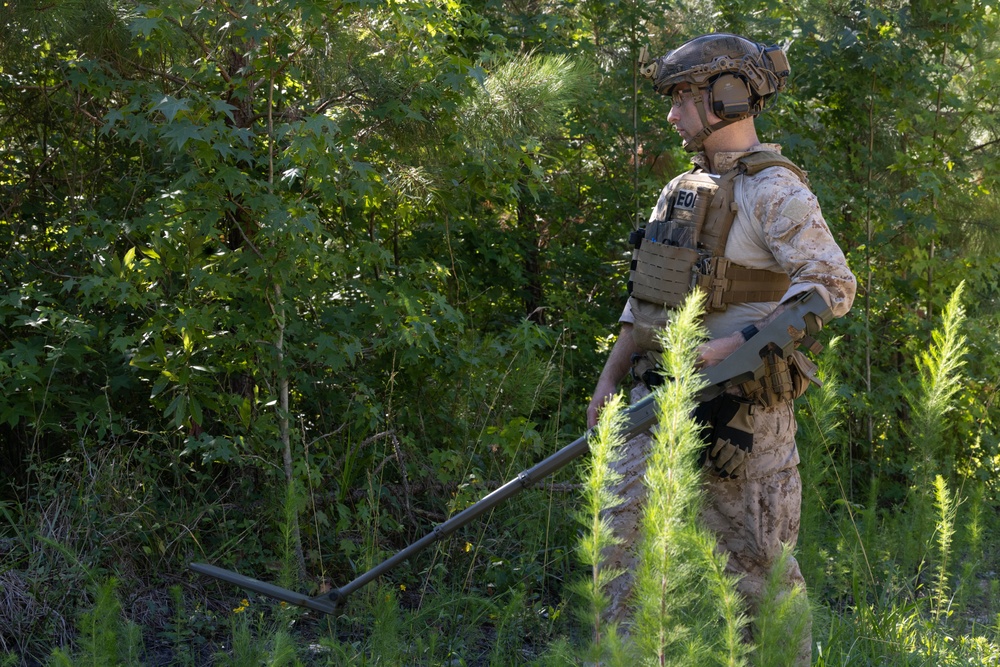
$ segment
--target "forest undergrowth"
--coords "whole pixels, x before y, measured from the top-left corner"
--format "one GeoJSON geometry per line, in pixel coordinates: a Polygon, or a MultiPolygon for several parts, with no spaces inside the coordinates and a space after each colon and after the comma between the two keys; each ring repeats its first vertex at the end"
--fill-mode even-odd
{"type": "MultiPolygon", "coordinates": [[[[74,516],[54,498],[39,511],[6,503],[1,510],[7,526],[20,532],[5,541],[2,618],[7,665],[569,665],[574,664],[787,665],[804,617],[805,595],[781,599],[775,587],[757,618],[747,618],[710,535],[698,525],[698,441],[689,415],[701,380],[693,372],[700,302],[693,298],[666,334],[671,380],[656,394],[661,420],[647,478],[652,491],[646,510],[636,623],[628,635],[602,620],[607,582],[621,572],[605,569],[601,552],[615,539],[601,512],[616,502],[611,464],[625,446],[619,434],[624,404],[619,396],[603,413],[588,457],[577,466],[576,483],[528,491],[468,533],[354,595],[335,616],[317,614],[183,574],[175,584],[121,571],[109,577],[106,563],[86,562],[64,544],[97,539],[111,549],[128,538],[74,516]],[[488,559],[476,559],[474,552],[486,541],[496,541],[488,559]],[[32,628],[43,628],[63,638],[55,645],[32,628]],[[547,529],[549,522],[577,525],[580,531],[547,529]],[[514,535],[514,524],[534,536],[520,542],[514,535]],[[748,624],[756,627],[752,643],[742,640],[748,624]],[[53,559],[65,570],[52,576],[53,559]],[[48,589],[45,594],[23,588],[33,585],[48,589]],[[552,568],[552,552],[564,562],[552,568]]],[[[1000,665],[1000,586],[996,577],[1000,523],[986,483],[950,486],[934,450],[961,384],[966,346],[961,286],[948,304],[919,367],[920,386],[908,399],[928,416],[910,435],[919,448],[922,485],[914,485],[905,502],[891,509],[847,500],[844,485],[841,384],[828,365],[842,342],[832,340],[821,363],[823,386],[809,391],[799,409],[804,494],[803,527],[796,553],[808,582],[816,665],[1000,665]]],[[[294,495],[261,508],[284,538],[276,563],[259,575],[298,589],[292,515],[304,512],[302,498],[294,495]]],[[[378,541],[388,517],[371,478],[357,568],[364,571],[390,553],[378,541]]],[[[90,482],[113,471],[92,469],[90,482]]],[[[107,508],[95,507],[90,521],[107,508]]]]}

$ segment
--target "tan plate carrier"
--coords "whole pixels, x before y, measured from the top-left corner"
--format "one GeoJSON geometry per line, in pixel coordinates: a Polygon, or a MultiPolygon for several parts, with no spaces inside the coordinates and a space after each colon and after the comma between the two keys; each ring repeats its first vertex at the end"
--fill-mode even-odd
{"type": "MultiPolygon", "coordinates": [[[[703,187],[697,187],[698,195],[712,198],[702,220],[696,220],[690,247],[662,243],[663,239],[645,238],[639,240],[634,251],[628,288],[629,294],[637,299],[670,308],[677,307],[694,287],[701,287],[708,295],[706,306],[709,311],[725,310],[730,303],[779,301],[788,289],[790,281],[786,274],[765,270],[748,268],[732,262],[723,256],[730,231],[738,211],[734,196],[736,175],[755,174],[771,166],[785,166],[806,183],[805,173],[788,159],[775,152],[759,151],[740,158],[736,167],[722,176],[714,193],[703,187]]],[[[691,171],[692,181],[701,181],[706,177],[691,171]]],[[[694,184],[681,179],[677,187],[694,184]]]]}

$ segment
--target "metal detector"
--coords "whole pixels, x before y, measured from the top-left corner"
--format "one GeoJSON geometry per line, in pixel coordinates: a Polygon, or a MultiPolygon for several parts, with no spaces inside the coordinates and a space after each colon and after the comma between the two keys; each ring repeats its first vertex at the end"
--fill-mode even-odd
{"type": "MultiPolygon", "coordinates": [[[[335,613],[339,604],[349,595],[435,543],[447,537],[528,487],[558,471],[588,451],[588,440],[593,429],[531,468],[524,471],[474,504],[433,528],[431,532],[343,586],[317,596],[311,597],[212,565],[192,562],[189,567],[196,572],[287,603],[328,614],[335,613]]],[[[780,347],[784,356],[821,329],[832,317],[832,312],[822,297],[814,291],[808,291],[787,302],[784,310],[749,341],[720,363],[702,371],[708,385],[696,396],[699,402],[711,400],[733,386],[761,377],[764,368],[762,357],[766,352],[780,347]]],[[[623,434],[626,440],[647,430],[656,422],[655,395],[650,395],[627,409],[623,434]]]]}

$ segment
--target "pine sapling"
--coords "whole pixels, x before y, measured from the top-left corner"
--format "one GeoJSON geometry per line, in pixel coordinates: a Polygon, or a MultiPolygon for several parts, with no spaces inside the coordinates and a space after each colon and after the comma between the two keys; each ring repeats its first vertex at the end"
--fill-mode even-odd
{"type": "Polygon", "coordinates": [[[605,640],[616,633],[615,628],[603,626],[603,613],[608,603],[604,590],[608,583],[622,574],[622,570],[608,566],[603,562],[605,550],[621,542],[615,536],[605,511],[618,506],[622,501],[612,490],[623,476],[615,470],[614,464],[621,459],[624,440],[621,434],[624,402],[622,395],[618,394],[611,399],[601,412],[598,422],[588,443],[590,452],[582,464],[582,488],[581,507],[575,518],[585,528],[579,542],[578,557],[590,570],[590,576],[573,587],[584,603],[580,614],[586,626],[592,627],[592,642],[589,652],[591,659],[599,661],[606,652],[605,640]]]}
{"type": "Polygon", "coordinates": [[[784,545],[780,557],[771,569],[762,600],[757,612],[755,623],[756,656],[754,664],[760,667],[780,667],[793,664],[806,631],[811,624],[811,612],[804,588],[800,584],[789,588],[787,581],[792,549],[791,545],[784,545]]]}
{"type": "Polygon", "coordinates": [[[950,494],[945,481],[941,475],[937,475],[934,482],[935,494],[935,504],[938,511],[936,532],[937,532],[938,559],[937,574],[934,585],[933,604],[935,619],[940,620],[943,615],[947,616],[947,610],[950,606],[948,581],[949,577],[948,571],[955,520],[959,503],[958,499],[950,494]]]}

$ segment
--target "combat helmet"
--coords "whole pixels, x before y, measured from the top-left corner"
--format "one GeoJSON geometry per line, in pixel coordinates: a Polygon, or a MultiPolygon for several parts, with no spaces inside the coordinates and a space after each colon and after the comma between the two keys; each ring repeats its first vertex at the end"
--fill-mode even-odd
{"type": "Polygon", "coordinates": [[[784,89],[790,69],[786,54],[780,46],[766,46],[730,33],[713,33],[696,37],[661,57],[649,61],[646,48],[642,49],[639,58],[640,75],[652,80],[656,92],[665,95],[672,95],[674,87],[682,83],[690,84],[703,126],[702,130],[684,144],[685,149],[692,152],[702,150],[705,138],[722,127],[762,112],[767,99],[784,89]],[[702,93],[707,89],[709,107],[722,121],[709,125],[702,93]]]}

